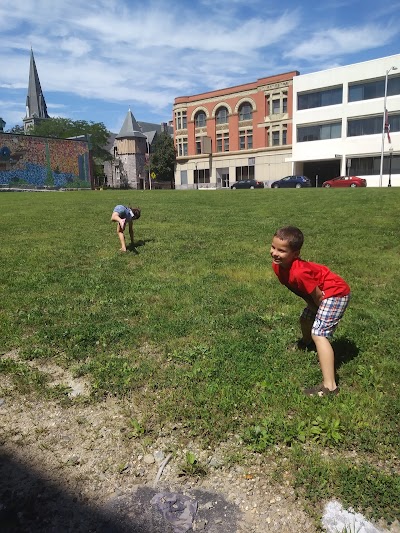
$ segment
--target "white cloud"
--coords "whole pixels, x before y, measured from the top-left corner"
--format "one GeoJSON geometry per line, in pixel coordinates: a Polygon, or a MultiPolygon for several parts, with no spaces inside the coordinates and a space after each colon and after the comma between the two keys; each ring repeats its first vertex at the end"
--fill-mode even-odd
{"type": "Polygon", "coordinates": [[[398,29],[389,29],[378,25],[370,26],[368,25],[363,27],[334,28],[323,31],[318,31],[310,38],[285,53],[285,57],[297,58],[309,61],[313,61],[317,58],[327,58],[333,56],[339,56],[351,53],[353,54],[365,50],[371,49],[382,46],[387,43],[398,33],[398,29]]]}
{"type": "Polygon", "coordinates": [[[87,54],[91,51],[92,47],[88,42],[82,39],[74,38],[70,38],[62,39],[60,45],[61,49],[65,51],[70,53],[73,57],[79,57],[83,56],[87,54]]]}
{"type": "Polygon", "coordinates": [[[390,13],[379,19],[377,8],[362,15],[358,9],[356,20],[351,2],[344,14],[338,7],[344,0],[331,0],[318,6],[322,9],[311,9],[312,0],[305,0],[301,5],[291,0],[280,6],[270,0],[173,0],[149,0],[144,4],[136,0],[92,0],[86,3],[79,0],[0,0],[0,27],[3,37],[0,43],[0,64],[11,67],[2,69],[0,83],[0,98],[7,100],[8,91],[22,89],[20,106],[23,113],[28,79],[30,45],[32,46],[44,94],[49,107],[60,100],[60,92],[65,100],[65,112],[97,113],[96,117],[115,103],[132,104],[138,118],[143,117],[142,110],[150,114],[170,115],[174,98],[252,81],[262,77],[292,70],[303,72],[343,64],[350,55],[376,49],[391,42],[396,53],[397,23],[389,20],[390,13]],[[335,16],[340,20],[340,27],[335,27],[335,16]]]}

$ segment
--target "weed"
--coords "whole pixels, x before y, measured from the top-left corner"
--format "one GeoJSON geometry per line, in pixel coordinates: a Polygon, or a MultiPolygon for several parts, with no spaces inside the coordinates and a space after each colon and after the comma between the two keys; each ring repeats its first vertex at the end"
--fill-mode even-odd
{"type": "Polygon", "coordinates": [[[314,441],[319,442],[323,445],[327,445],[338,444],[342,437],[342,433],[340,421],[338,418],[328,419],[317,416],[315,420],[312,421],[308,429],[308,433],[314,441]]]}
{"type": "Polygon", "coordinates": [[[269,419],[271,420],[264,419],[261,424],[247,429],[244,433],[244,441],[250,445],[255,451],[262,451],[275,444],[284,443],[289,446],[296,442],[305,443],[308,441],[316,442],[325,446],[330,445],[337,445],[342,438],[342,430],[339,418],[325,418],[318,416],[308,423],[304,421],[269,419]]]}
{"type": "Polygon", "coordinates": [[[201,477],[206,475],[208,471],[206,467],[200,463],[193,452],[187,451],[185,455],[185,462],[180,465],[181,476],[197,477],[201,477]]]}
{"type": "Polygon", "coordinates": [[[140,437],[145,434],[145,429],[143,425],[138,422],[137,420],[133,418],[129,420],[129,423],[131,427],[130,431],[128,433],[128,438],[140,437]]]}

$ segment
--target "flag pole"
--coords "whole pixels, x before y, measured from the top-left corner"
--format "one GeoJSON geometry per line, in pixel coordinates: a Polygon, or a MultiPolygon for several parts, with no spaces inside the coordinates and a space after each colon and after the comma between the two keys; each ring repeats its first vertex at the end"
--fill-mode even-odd
{"type": "Polygon", "coordinates": [[[381,152],[380,164],[380,168],[379,187],[382,187],[383,163],[384,153],[384,141],[386,125],[387,111],[386,106],[387,96],[388,74],[393,70],[397,70],[397,67],[393,66],[386,71],[385,79],[384,98],[383,120],[382,129],[381,152]]]}

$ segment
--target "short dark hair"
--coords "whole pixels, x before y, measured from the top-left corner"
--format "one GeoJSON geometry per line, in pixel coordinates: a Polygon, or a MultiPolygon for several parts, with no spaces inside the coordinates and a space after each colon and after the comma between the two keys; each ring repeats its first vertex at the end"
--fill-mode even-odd
{"type": "Polygon", "coordinates": [[[273,237],[278,237],[279,239],[287,241],[292,251],[299,251],[303,244],[304,240],[304,236],[302,232],[299,228],[292,226],[287,226],[279,228],[275,233],[273,237]]]}
{"type": "Polygon", "coordinates": [[[140,218],[141,214],[141,209],[138,207],[133,207],[135,208],[131,208],[133,215],[133,219],[136,220],[140,218]]]}

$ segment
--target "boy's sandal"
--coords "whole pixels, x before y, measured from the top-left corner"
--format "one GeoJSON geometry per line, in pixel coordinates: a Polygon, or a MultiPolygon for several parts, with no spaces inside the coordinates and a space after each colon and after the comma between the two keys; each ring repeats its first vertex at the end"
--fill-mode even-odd
{"type": "Polygon", "coordinates": [[[299,341],[288,346],[288,350],[291,351],[301,350],[302,351],[316,351],[316,347],[314,341],[310,341],[307,345],[303,340],[304,339],[300,339],[299,341]]]}
{"type": "Polygon", "coordinates": [[[339,387],[335,387],[337,388],[333,390],[331,390],[323,386],[323,384],[322,384],[309,388],[304,389],[303,393],[307,396],[318,396],[322,397],[327,396],[334,396],[338,394],[339,392],[339,387]]]}

